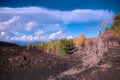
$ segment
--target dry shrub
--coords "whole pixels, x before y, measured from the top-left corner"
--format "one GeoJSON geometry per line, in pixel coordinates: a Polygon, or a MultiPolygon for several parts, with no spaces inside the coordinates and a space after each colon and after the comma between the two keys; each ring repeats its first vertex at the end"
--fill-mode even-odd
{"type": "Polygon", "coordinates": [[[84,50],[82,54],[82,59],[81,59],[83,63],[84,66],[90,66],[88,67],[95,66],[103,59],[103,55],[107,50],[107,46],[103,36],[101,35],[99,35],[91,46],[87,46],[82,50],[84,50]]]}
{"type": "Polygon", "coordinates": [[[93,44],[93,39],[91,37],[90,39],[86,39],[84,43],[85,46],[89,46],[93,44]]]}
{"type": "Polygon", "coordinates": [[[82,65],[86,67],[90,67],[95,66],[99,63],[100,63],[100,62],[103,58],[104,53],[107,52],[107,47],[105,39],[104,39],[103,35],[100,35],[96,38],[94,38],[89,40],[89,39],[85,41],[85,46],[79,48],[77,52],[75,52],[72,56],[76,58],[78,58],[76,59],[82,61],[82,65]]]}
{"type": "Polygon", "coordinates": [[[108,29],[104,34],[104,39],[108,42],[106,43],[110,46],[116,45],[119,45],[118,40],[118,38],[119,34],[112,30],[108,29]]]}

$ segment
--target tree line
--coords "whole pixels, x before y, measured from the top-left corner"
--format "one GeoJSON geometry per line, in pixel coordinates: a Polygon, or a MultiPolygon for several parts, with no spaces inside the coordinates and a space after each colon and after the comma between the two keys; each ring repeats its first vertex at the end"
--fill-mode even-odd
{"type": "Polygon", "coordinates": [[[93,43],[93,39],[86,39],[84,34],[81,33],[80,36],[74,39],[63,39],[55,40],[48,42],[43,42],[39,44],[33,44],[35,45],[28,44],[27,46],[27,50],[30,49],[38,49],[48,53],[59,55],[63,56],[72,54],[73,52],[74,54],[74,50],[75,51],[80,47],[88,46],[92,44],[93,43]]]}
{"type": "MultiPolygon", "coordinates": [[[[36,49],[43,50],[45,52],[49,53],[63,56],[68,55],[74,53],[75,50],[81,47],[87,47],[92,45],[96,43],[95,40],[98,38],[91,38],[87,39],[84,34],[81,33],[77,38],[73,39],[68,39],[70,40],[66,39],[63,39],[55,40],[48,42],[43,42],[39,44],[32,45],[28,44],[27,47],[27,49],[36,49]]],[[[119,14],[114,17],[112,26],[108,28],[106,28],[105,32],[104,32],[102,37],[103,37],[105,41],[110,41],[114,40],[112,41],[116,40],[119,41],[120,44],[120,14],[119,14]]]]}
{"type": "Polygon", "coordinates": [[[71,39],[69,40],[65,39],[61,39],[59,40],[55,40],[48,42],[43,42],[39,44],[32,45],[28,44],[30,45],[27,45],[27,49],[36,49],[43,50],[45,52],[49,53],[63,56],[71,54],[73,49],[74,49],[73,40],[71,39]]]}

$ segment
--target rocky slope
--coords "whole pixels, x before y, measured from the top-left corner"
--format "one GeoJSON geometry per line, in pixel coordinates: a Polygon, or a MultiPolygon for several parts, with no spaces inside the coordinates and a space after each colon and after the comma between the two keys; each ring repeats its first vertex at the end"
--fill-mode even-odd
{"type": "Polygon", "coordinates": [[[112,47],[109,48],[107,53],[105,54],[104,58],[99,65],[98,65],[94,67],[86,67],[82,66],[80,61],[78,61],[74,58],[70,57],[64,57],[57,56],[53,54],[48,54],[39,50],[34,49],[30,50],[27,50],[23,47],[13,45],[9,46],[7,45],[5,46],[0,46],[0,80],[119,80],[120,78],[120,46],[112,47]]]}

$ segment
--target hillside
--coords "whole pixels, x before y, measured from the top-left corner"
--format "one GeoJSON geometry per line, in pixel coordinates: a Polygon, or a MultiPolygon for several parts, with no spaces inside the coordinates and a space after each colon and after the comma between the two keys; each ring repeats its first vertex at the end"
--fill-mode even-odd
{"type": "Polygon", "coordinates": [[[17,46],[19,45],[11,43],[0,41],[0,47],[11,46],[17,46]]]}
{"type": "Polygon", "coordinates": [[[87,39],[84,34],[79,34],[81,35],[74,39],[63,39],[55,40],[48,42],[42,42],[38,44],[30,45],[30,44],[25,47],[22,47],[15,44],[4,42],[0,42],[0,80],[119,80],[120,78],[120,43],[119,45],[120,38],[119,27],[120,29],[119,19],[120,21],[119,15],[114,18],[113,23],[111,27],[106,29],[105,33],[101,33],[96,37],[98,38],[91,38],[87,39]]]}
{"type": "MultiPolygon", "coordinates": [[[[68,57],[70,56],[65,57],[61,57],[56,55],[50,54],[48,54],[40,50],[35,49],[27,50],[26,49],[21,47],[17,48],[16,46],[14,47],[7,47],[7,46],[5,47],[9,49],[5,51],[1,51],[0,58],[0,79],[3,80],[41,80],[119,80],[120,78],[120,46],[114,47],[116,46],[112,47],[109,48],[107,53],[104,55],[104,59],[103,60],[98,66],[90,67],[90,68],[82,66],[80,61],[78,60],[76,61],[75,57],[73,58],[68,57]]],[[[1,49],[4,50],[4,47],[1,49]]]]}

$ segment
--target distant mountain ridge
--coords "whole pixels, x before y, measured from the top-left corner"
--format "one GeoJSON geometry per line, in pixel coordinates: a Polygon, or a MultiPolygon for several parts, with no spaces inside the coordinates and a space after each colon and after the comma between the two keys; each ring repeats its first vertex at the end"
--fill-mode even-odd
{"type": "Polygon", "coordinates": [[[15,42],[11,42],[17,44],[21,46],[27,46],[29,44],[38,44],[42,42],[40,41],[13,41],[15,42]]]}
{"type": "Polygon", "coordinates": [[[42,42],[40,41],[0,41],[0,46],[13,46],[11,45],[16,46],[27,46],[29,44],[38,44],[42,42]]]}
{"type": "Polygon", "coordinates": [[[0,42],[0,47],[9,46],[19,46],[19,45],[12,43],[1,41],[0,42]]]}

